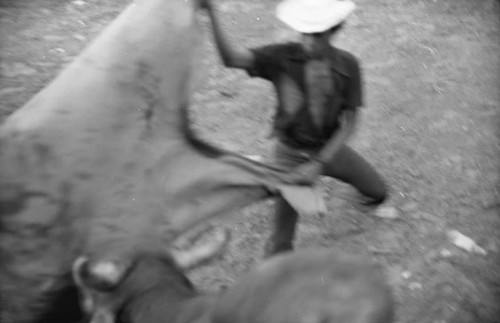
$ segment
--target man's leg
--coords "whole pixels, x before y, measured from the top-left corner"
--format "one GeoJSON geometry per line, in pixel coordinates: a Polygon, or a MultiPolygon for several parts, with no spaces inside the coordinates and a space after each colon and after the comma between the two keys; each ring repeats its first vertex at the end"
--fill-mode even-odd
{"type": "MultiPolygon", "coordinates": [[[[387,196],[387,186],[381,177],[369,163],[351,148],[344,145],[336,156],[336,158],[325,165],[323,174],[335,178],[351,185],[369,199],[363,204],[376,206],[383,203],[387,196]]],[[[282,252],[288,251],[293,249],[293,242],[295,235],[298,215],[292,207],[282,198],[278,196],[276,203],[274,230],[266,245],[266,257],[282,252]]],[[[308,156],[297,150],[282,145],[278,145],[276,151],[276,160],[278,164],[290,169],[299,165],[304,162],[308,161],[308,156]]]]}
{"type": "Polygon", "coordinates": [[[381,177],[371,165],[361,156],[348,146],[344,145],[333,160],[326,164],[324,168],[324,175],[336,178],[355,187],[359,192],[369,199],[363,203],[367,205],[378,205],[384,202],[388,194],[387,186],[381,177]]]}
{"type": "MultiPolygon", "coordinates": [[[[298,219],[298,213],[292,208],[288,202],[281,197],[277,197],[275,204],[275,220],[272,234],[268,240],[265,249],[265,255],[270,256],[282,252],[293,250],[293,242],[296,230],[296,226],[298,219]]],[[[289,147],[281,143],[278,143],[275,150],[275,163],[279,166],[285,169],[291,169],[309,160],[309,156],[308,154],[289,147]]]]}
{"type": "Polygon", "coordinates": [[[289,251],[293,249],[293,242],[295,235],[298,216],[297,212],[291,207],[289,203],[279,196],[275,203],[275,218],[273,231],[266,246],[266,256],[270,256],[279,253],[289,251]]]}

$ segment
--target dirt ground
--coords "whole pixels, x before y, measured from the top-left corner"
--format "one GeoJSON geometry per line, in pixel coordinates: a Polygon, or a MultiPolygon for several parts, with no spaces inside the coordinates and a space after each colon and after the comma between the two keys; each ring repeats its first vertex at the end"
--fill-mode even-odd
{"type": "MultiPolygon", "coordinates": [[[[391,186],[392,197],[389,203],[398,209],[398,219],[383,219],[364,213],[352,206],[352,188],[333,180],[323,179],[320,184],[324,191],[330,213],[324,217],[301,218],[298,230],[297,248],[327,247],[370,256],[384,265],[396,297],[398,322],[500,322],[500,171],[499,167],[500,149],[500,2],[496,0],[357,0],[358,9],[336,42],[338,46],[353,52],[361,60],[365,79],[365,104],[359,129],[350,143],[379,169],[391,186]],[[447,239],[446,231],[455,229],[472,238],[487,251],[486,255],[467,252],[455,246],[447,239]]],[[[123,0],[0,0],[0,120],[19,107],[58,74],[129,1],[123,0]]],[[[203,87],[195,94],[193,108],[197,127],[210,141],[245,154],[269,156],[274,142],[268,138],[274,101],[270,85],[264,81],[250,78],[243,72],[223,68],[215,53],[207,27],[205,68],[206,76],[203,87]]],[[[272,201],[266,201],[241,211],[232,225],[234,238],[227,255],[219,262],[192,272],[192,277],[202,289],[213,290],[229,285],[240,275],[262,260],[263,245],[271,230],[272,201]]],[[[250,47],[297,37],[272,16],[277,0],[214,0],[225,28],[232,31],[231,39],[250,47]]]]}

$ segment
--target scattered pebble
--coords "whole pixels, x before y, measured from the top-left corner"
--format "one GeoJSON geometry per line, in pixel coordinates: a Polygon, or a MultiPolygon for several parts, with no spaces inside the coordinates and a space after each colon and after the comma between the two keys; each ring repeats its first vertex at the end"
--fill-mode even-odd
{"type": "Polygon", "coordinates": [[[381,218],[390,219],[394,219],[399,217],[398,210],[397,212],[396,208],[389,206],[380,206],[374,213],[374,215],[381,218]]]}
{"type": "Polygon", "coordinates": [[[229,98],[231,98],[235,96],[235,93],[231,91],[222,90],[218,93],[222,96],[229,98]]]}
{"type": "Polygon", "coordinates": [[[404,271],[402,274],[402,277],[405,279],[409,279],[412,275],[412,273],[408,271],[404,271]]]}
{"type": "Polygon", "coordinates": [[[408,171],[409,175],[413,177],[414,178],[418,179],[423,177],[423,174],[421,170],[414,168],[409,170],[408,171]]]}
{"type": "Polygon", "coordinates": [[[442,249],[440,252],[440,255],[445,258],[448,258],[452,256],[452,254],[450,250],[446,249],[442,249]]]}
{"type": "Polygon", "coordinates": [[[265,161],[264,160],[264,158],[262,156],[258,155],[245,155],[245,157],[254,161],[261,162],[265,161]]]}
{"type": "Polygon", "coordinates": [[[411,282],[408,287],[411,289],[409,290],[415,290],[419,289],[419,290],[423,289],[422,285],[420,283],[416,282],[411,282]]]}
{"type": "Polygon", "coordinates": [[[455,245],[460,248],[472,253],[477,253],[483,255],[487,255],[487,254],[486,250],[485,250],[476,244],[475,241],[463,234],[456,230],[448,230],[447,235],[448,239],[455,245]]]}
{"type": "Polygon", "coordinates": [[[76,0],[72,2],[73,4],[78,6],[82,6],[86,5],[86,2],[81,0],[76,0]]]}
{"type": "Polygon", "coordinates": [[[407,212],[413,212],[417,210],[419,206],[420,205],[416,202],[409,202],[405,204],[401,207],[401,209],[402,211],[407,212]]]}
{"type": "Polygon", "coordinates": [[[75,34],[74,37],[76,39],[81,41],[85,41],[86,40],[85,36],[79,34],[75,34]]]}

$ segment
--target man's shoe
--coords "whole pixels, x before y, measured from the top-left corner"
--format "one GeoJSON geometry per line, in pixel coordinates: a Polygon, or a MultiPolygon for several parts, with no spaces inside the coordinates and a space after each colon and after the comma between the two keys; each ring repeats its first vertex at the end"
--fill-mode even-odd
{"type": "Polygon", "coordinates": [[[354,203],[353,202],[353,207],[364,213],[368,214],[382,218],[389,219],[394,219],[399,217],[399,213],[397,209],[392,206],[388,205],[386,197],[377,200],[371,199],[367,199],[365,198],[354,203]]]}

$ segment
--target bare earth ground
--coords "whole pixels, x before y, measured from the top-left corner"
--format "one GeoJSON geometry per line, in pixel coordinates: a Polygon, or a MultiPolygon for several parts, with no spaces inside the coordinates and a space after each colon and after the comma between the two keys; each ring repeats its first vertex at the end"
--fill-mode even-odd
{"type": "MultiPolygon", "coordinates": [[[[330,213],[325,217],[302,218],[298,230],[297,248],[327,247],[371,256],[385,266],[396,296],[398,322],[500,322],[500,171],[499,167],[500,145],[500,94],[500,3],[496,0],[357,0],[358,9],[338,40],[338,46],[351,51],[361,59],[365,75],[366,103],[359,129],[351,144],[374,164],[387,179],[392,188],[391,204],[399,210],[399,217],[393,221],[364,214],[351,206],[352,189],[334,180],[323,180],[320,185],[324,188],[330,213]],[[466,252],[453,246],[446,237],[447,229],[456,229],[473,239],[489,253],[485,256],[466,252]]],[[[0,0],[0,120],[22,105],[53,78],[129,2],[116,0],[0,0]]],[[[195,95],[193,109],[197,127],[210,140],[245,154],[270,156],[273,141],[268,138],[274,100],[269,84],[249,77],[243,72],[224,69],[214,52],[211,40],[207,35],[206,77],[201,90],[195,95]]],[[[226,256],[221,261],[191,273],[193,278],[204,289],[213,290],[226,286],[261,260],[264,241],[270,233],[272,202],[267,201],[243,210],[232,225],[234,239],[226,256]]],[[[296,37],[272,17],[276,0],[214,0],[226,28],[233,31],[232,39],[253,46],[296,37]]]]}

